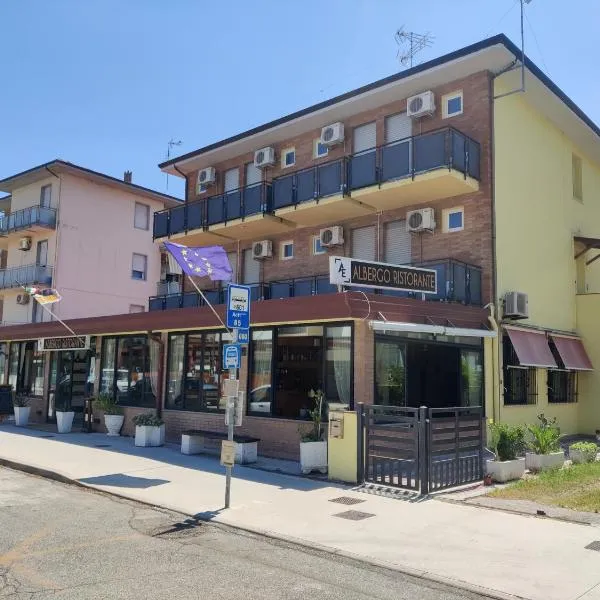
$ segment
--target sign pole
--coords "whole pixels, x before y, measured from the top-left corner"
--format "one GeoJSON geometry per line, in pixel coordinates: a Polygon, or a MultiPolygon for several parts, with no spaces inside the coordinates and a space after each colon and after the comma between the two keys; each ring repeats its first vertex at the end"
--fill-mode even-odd
{"type": "MultiPolygon", "coordinates": [[[[228,396],[227,400],[228,428],[228,441],[233,443],[235,411],[235,397],[228,396]]],[[[225,500],[225,507],[227,510],[230,506],[231,481],[233,468],[229,463],[226,467],[226,477],[225,500]]],[[[229,379],[236,380],[237,378],[237,368],[229,368],[229,379]]],[[[233,343],[237,343],[237,335],[238,331],[235,327],[232,332],[233,334],[233,343]]]]}

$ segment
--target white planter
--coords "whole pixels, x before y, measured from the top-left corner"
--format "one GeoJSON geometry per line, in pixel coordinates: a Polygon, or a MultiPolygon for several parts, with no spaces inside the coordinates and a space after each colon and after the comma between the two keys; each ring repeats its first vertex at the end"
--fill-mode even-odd
{"type": "Polygon", "coordinates": [[[22,407],[14,406],[15,426],[23,427],[27,426],[29,418],[30,412],[30,406],[26,406],[22,407]]]}
{"type": "Polygon", "coordinates": [[[104,421],[108,436],[120,436],[120,431],[124,422],[124,415],[112,415],[104,414],[104,421]]]}
{"type": "Polygon", "coordinates": [[[540,471],[546,469],[559,468],[563,466],[565,460],[563,451],[559,451],[543,455],[530,452],[526,453],[526,468],[532,471],[540,471]]]}
{"type": "Polygon", "coordinates": [[[569,447],[569,457],[574,464],[581,464],[595,461],[597,456],[597,451],[593,458],[589,453],[585,453],[580,450],[569,447]]]}
{"type": "Polygon", "coordinates": [[[320,441],[316,442],[300,442],[300,465],[302,474],[307,474],[313,471],[318,471],[324,474],[327,473],[328,462],[327,447],[327,441],[320,441]]]}
{"type": "Polygon", "coordinates": [[[165,426],[164,424],[160,426],[136,426],[135,435],[135,446],[142,447],[155,447],[164,445],[165,437],[165,426]]]}
{"type": "Polygon", "coordinates": [[[519,479],[522,477],[525,472],[525,458],[518,458],[516,459],[507,461],[487,460],[486,463],[486,474],[489,474],[495,482],[503,483],[509,481],[519,479]]]}
{"type": "Polygon", "coordinates": [[[74,415],[74,411],[62,412],[64,411],[56,411],[57,426],[58,432],[62,434],[71,432],[74,415]]]}

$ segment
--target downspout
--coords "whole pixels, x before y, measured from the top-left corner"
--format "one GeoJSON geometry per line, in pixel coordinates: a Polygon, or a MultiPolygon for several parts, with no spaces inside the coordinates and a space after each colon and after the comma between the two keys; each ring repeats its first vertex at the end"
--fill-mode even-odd
{"type": "MultiPolygon", "coordinates": [[[[60,218],[61,212],[60,208],[62,191],[62,177],[57,176],[47,168],[48,171],[53,175],[58,178],[58,197],[56,205],[56,224],[55,247],[54,259],[52,267],[53,270],[52,275],[52,286],[57,289],[58,286],[58,281],[57,277],[58,271],[60,246],[61,228],[61,222],[60,218]]],[[[60,308],[60,304],[59,302],[55,309],[55,312],[59,317],[61,313],[60,308]]]]}
{"type": "Polygon", "coordinates": [[[496,337],[491,338],[492,344],[492,384],[493,388],[492,401],[493,404],[492,409],[493,417],[495,422],[500,422],[501,417],[500,410],[501,395],[500,392],[500,384],[499,353],[499,327],[495,317],[495,307],[494,303],[490,303],[485,307],[489,308],[490,314],[488,318],[493,331],[496,333],[496,337]]]}
{"type": "Polygon", "coordinates": [[[148,331],[148,338],[159,344],[159,363],[157,367],[157,378],[156,401],[156,413],[159,418],[162,414],[163,398],[163,393],[164,385],[163,387],[164,371],[165,345],[160,333],[156,334],[151,331],[148,331]]]}
{"type": "MultiPolygon", "coordinates": [[[[189,186],[188,177],[178,168],[176,164],[172,164],[173,168],[183,177],[185,182],[184,199],[184,204],[188,204],[188,196],[189,186]]],[[[182,272],[181,287],[181,292],[182,294],[186,292],[185,286],[186,284],[186,279],[184,274],[182,272]]]]}

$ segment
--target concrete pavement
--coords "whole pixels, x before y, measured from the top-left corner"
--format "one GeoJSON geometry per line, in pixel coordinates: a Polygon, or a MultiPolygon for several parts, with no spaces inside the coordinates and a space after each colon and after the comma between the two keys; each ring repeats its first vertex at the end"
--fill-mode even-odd
{"type": "Polygon", "coordinates": [[[584,547],[600,538],[600,528],[512,514],[432,500],[410,502],[362,493],[343,486],[236,466],[232,492],[232,509],[223,511],[224,470],[214,457],[180,455],[176,448],[135,448],[131,438],[109,438],[102,434],[72,434],[48,438],[46,433],[3,425],[0,429],[0,459],[56,473],[67,479],[107,492],[251,531],[331,550],[435,580],[450,582],[478,591],[487,591],[501,597],[509,595],[537,600],[600,600],[600,553],[584,547]],[[356,521],[335,516],[348,510],[355,510],[372,516],[356,521]],[[351,497],[361,502],[351,506],[330,502],[338,497],[351,497]]]}

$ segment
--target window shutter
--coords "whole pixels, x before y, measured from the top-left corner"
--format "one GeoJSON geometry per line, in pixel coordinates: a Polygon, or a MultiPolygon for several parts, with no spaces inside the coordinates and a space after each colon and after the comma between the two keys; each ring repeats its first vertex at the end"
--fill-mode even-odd
{"type": "Polygon", "coordinates": [[[376,257],[375,236],[375,226],[368,226],[352,230],[352,257],[358,259],[370,261],[374,261],[376,257]]]}
{"type": "Polygon", "coordinates": [[[135,210],[134,225],[136,228],[148,230],[149,226],[149,206],[135,202],[135,210]]]}
{"type": "Polygon", "coordinates": [[[411,234],[407,230],[405,220],[399,220],[385,224],[385,262],[398,265],[407,264],[411,263],[411,234]]]}
{"type": "Polygon", "coordinates": [[[227,192],[235,190],[239,188],[239,168],[233,168],[235,169],[230,169],[225,172],[224,187],[224,191],[227,192]]]}
{"type": "Polygon", "coordinates": [[[355,128],[353,134],[353,152],[356,153],[371,149],[376,146],[376,123],[372,122],[355,128]]]}
{"type": "Polygon", "coordinates": [[[401,140],[410,137],[412,134],[412,121],[410,117],[408,117],[406,113],[399,113],[399,114],[388,116],[385,120],[385,142],[386,144],[401,140]]]}
{"type": "Polygon", "coordinates": [[[246,180],[245,184],[247,186],[259,183],[262,181],[262,171],[252,163],[247,163],[246,168],[246,180]]]}
{"type": "Polygon", "coordinates": [[[139,271],[145,273],[146,269],[146,256],[139,254],[133,254],[132,269],[135,271],[139,271]]]}
{"type": "Polygon", "coordinates": [[[252,250],[251,248],[243,251],[243,280],[244,284],[251,284],[260,282],[260,261],[254,259],[252,250]]]}
{"type": "Polygon", "coordinates": [[[181,267],[174,257],[169,251],[167,255],[168,263],[168,272],[171,274],[182,274],[182,269],[181,267]]]}

